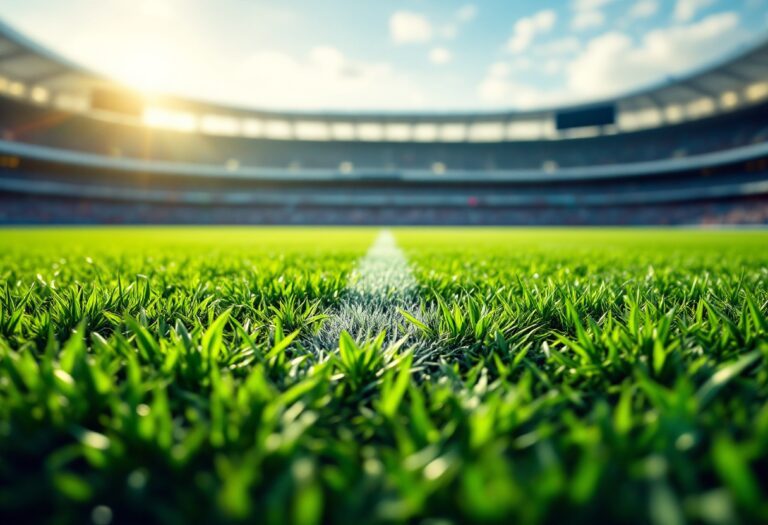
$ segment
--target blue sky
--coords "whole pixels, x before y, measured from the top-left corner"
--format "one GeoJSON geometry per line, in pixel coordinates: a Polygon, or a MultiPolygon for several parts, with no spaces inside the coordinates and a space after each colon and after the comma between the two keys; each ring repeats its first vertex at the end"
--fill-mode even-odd
{"type": "Polygon", "coordinates": [[[141,88],[251,107],[310,110],[410,110],[414,111],[526,109],[592,100],[653,84],[716,62],[765,37],[768,24],[768,0],[379,0],[375,1],[325,0],[0,0],[0,16],[19,30],[74,61],[141,88]]]}

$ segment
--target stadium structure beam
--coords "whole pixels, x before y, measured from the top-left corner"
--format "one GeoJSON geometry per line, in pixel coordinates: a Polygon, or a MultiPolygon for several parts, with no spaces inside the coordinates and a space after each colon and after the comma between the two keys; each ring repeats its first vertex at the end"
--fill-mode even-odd
{"type": "Polygon", "coordinates": [[[729,89],[734,89],[738,90],[744,86],[745,79],[741,77],[719,71],[711,73],[711,76],[718,77],[722,80],[722,79],[726,79],[730,84],[729,89]]]}
{"type": "Polygon", "coordinates": [[[751,57],[747,63],[751,65],[755,65],[768,67],[768,54],[763,54],[765,55],[759,55],[755,57],[751,57]]]}
{"type": "Polygon", "coordinates": [[[19,48],[6,53],[0,54],[0,63],[8,62],[14,60],[30,55],[32,54],[24,48],[19,48]]]}
{"type": "Polygon", "coordinates": [[[756,79],[748,76],[740,72],[734,71],[731,67],[725,68],[725,67],[718,70],[718,73],[735,79],[742,83],[750,83],[755,82],[756,79]]]}
{"type": "Polygon", "coordinates": [[[697,80],[688,79],[690,80],[684,80],[679,83],[680,86],[694,93],[708,97],[716,97],[720,94],[710,89],[705,88],[700,85],[697,80]]]}
{"type": "Polygon", "coordinates": [[[43,85],[53,80],[67,75],[71,73],[70,69],[63,67],[58,67],[49,72],[42,73],[33,77],[27,78],[23,80],[30,85],[38,84],[36,85],[43,85]]]}
{"type": "MultiPolygon", "coordinates": [[[[658,113],[659,119],[661,123],[667,123],[667,118],[664,110],[665,104],[663,100],[654,92],[648,92],[636,98],[642,100],[646,100],[650,103],[650,107],[658,113]]],[[[637,104],[634,110],[640,109],[644,109],[643,105],[637,104]]]]}
{"type": "Polygon", "coordinates": [[[654,92],[649,92],[645,94],[642,97],[650,101],[652,106],[658,111],[663,113],[663,109],[665,105],[664,101],[660,98],[658,94],[654,92]]]}
{"type": "Polygon", "coordinates": [[[752,77],[750,81],[753,82],[763,80],[768,76],[768,72],[765,67],[764,67],[751,61],[750,62],[738,65],[742,68],[743,74],[749,73],[752,77]]]}

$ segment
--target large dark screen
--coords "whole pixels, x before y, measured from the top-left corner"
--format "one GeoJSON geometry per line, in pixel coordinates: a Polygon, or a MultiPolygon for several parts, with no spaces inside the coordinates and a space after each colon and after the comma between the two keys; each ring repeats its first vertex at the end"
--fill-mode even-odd
{"type": "Polygon", "coordinates": [[[574,110],[569,110],[558,112],[556,119],[557,129],[560,130],[585,127],[610,125],[615,123],[616,113],[615,105],[609,105],[597,106],[574,110]]]}

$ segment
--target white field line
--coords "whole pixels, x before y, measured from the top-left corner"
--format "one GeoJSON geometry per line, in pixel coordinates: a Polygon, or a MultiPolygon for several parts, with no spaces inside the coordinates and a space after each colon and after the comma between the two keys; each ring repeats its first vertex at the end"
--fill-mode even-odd
{"type": "Polygon", "coordinates": [[[352,272],[340,303],[311,342],[316,348],[329,349],[336,347],[341,331],[345,330],[358,340],[376,336],[382,331],[386,331],[386,342],[392,342],[403,335],[398,333],[398,327],[407,324],[398,311],[401,307],[413,312],[417,303],[417,284],[404,254],[398,246],[392,233],[384,229],[378,236],[366,255],[360,259],[352,272]]]}
{"type": "Polygon", "coordinates": [[[417,288],[417,284],[402,250],[397,245],[394,237],[389,230],[382,230],[366,254],[358,263],[352,274],[348,288],[351,295],[361,298],[395,301],[410,297],[414,294],[417,288]]]}

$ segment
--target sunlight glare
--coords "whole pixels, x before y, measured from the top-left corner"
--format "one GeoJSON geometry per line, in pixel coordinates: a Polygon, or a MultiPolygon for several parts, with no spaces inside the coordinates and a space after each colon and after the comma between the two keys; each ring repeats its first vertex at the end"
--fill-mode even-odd
{"type": "Polygon", "coordinates": [[[124,57],[116,73],[119,79],[132,86],[142,91],[151,93],[167,90],[174,77],[173,61],[168,51],[158,46],[156,42],[147,41],[139,45],[124,57]]]}

